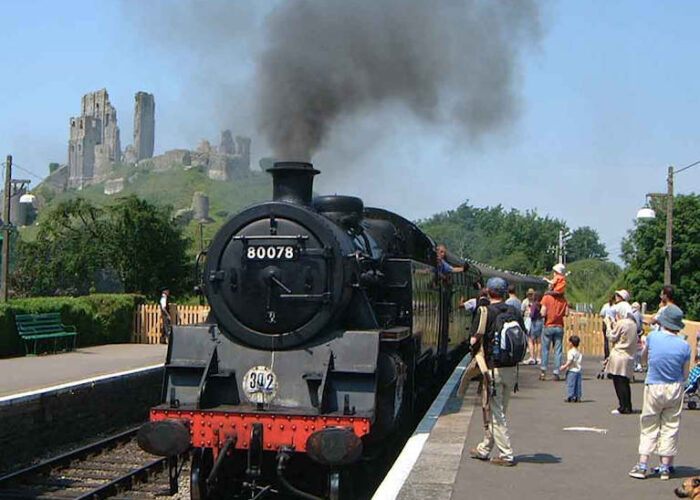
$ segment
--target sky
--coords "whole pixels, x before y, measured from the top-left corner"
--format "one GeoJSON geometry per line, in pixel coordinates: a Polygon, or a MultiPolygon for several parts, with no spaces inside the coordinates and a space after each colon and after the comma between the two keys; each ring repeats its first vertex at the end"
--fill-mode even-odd
{"type": "MultiPolygon", "coordinates": [[[[540,4],[541,37],[518,54],[516,72],[519,113],[477,141],[463,139],[421,122],[400,106],[387,104],[335,123],[325,147],[313,159],[320,171],[315,191],[359,195],[369,205],[386,207],[412,219],[424,218],[466,202],[479,206],[500,204],[565,220],[571,229],[587,225],[597,230],[614,260],[619,261],[620,243],[649,192],[664,192],[668,164],[680,168],[700,159],[700,91],[700,40],[696,28],[700,3],[691,1],[549,1],[540,4]]],[[[263,32],[261,22],[280,1],[233,2],[241,5],[232,18],[229,5],[211,1],[198,24],[188,24],[188,15],[202,3],[151,1],[1,1],[0,60],[5,71],[0,81],[0,155],[12,154],[17,168],[13,177],[28,177],[35,186],[48,172],[48,162],[66,163],[69,118],[79,114],[82,94],[106,87],[117,111],[123,147],[131,143],[134,93],[143,89],[156,95],[156,153],[175,148],[195,148],[202,138],[216,143],[223,127],[253,138],[253,162],[271,153],[256,128],[251,100],[256,97],[251,79],[263,32]],[[230,32],[225,42],[214,33],[230,32]]],[[[677,194],[700,191],[700,166],[677,175],[675,182],[677,194]]]]}

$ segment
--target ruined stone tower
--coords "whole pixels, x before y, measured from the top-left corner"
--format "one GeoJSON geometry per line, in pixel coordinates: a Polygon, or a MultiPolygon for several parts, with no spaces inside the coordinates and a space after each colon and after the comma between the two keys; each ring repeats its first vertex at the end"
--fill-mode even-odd
{"type": "Polygon", "coordinates": [[[155,103],[153,94],[139,91],[135,95],[134,126],[134,147],[137,161],[147,158],[152,158],[154,150],[155,112],[155,103]]]}
{"type": "Polygon", "coordinates": [[[68,151],[69,179],[68,186],[78,188],[104,180],[108,175],[113,163],[121,159],[121,151],[120,138],[116,110],[111,104],[106,89],[83,95],[81,103],[81,116],[70,118],[70,129],[68,151]]]}

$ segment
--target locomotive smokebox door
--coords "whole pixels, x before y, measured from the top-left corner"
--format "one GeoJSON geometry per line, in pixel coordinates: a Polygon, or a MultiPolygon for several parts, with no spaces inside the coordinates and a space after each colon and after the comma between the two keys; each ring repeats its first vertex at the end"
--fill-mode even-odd
{"type": "Polygon", "coordinates": [[[302,328],[325,306],[322,300],[303,299],[302,296],[316,295],[322,297],[326,291],[328,267],[323,257],[314,252],[322,252],[323,244],[307,229],[295,221],[275,216],[276,234],[270,236],[270,218],[249,223],[230,239],[221,256],[222,262],[233,265],[237,274],[238,285],[235,290],[229,287],[222,286],[219,291],[234,316],[249,329],[266,334],[281,334],[302,328]],[[309,283],[300,269],[309,269],[314,279],[309,283]]]}
{"type": "Polygon", "coordinates": [[[214,316],[225,335],[254,347],[265,349],[283,350],[295,347],[309,341],[325,329],[332,318],[338,316],[347,305],[352,294],[345,256],[353,254],[353,243],[345,231],[307,206],[281,202],[271,202],[252,207],[229,220],[215,237],[208,253],[205,275],[205,291],[214,316]]]}

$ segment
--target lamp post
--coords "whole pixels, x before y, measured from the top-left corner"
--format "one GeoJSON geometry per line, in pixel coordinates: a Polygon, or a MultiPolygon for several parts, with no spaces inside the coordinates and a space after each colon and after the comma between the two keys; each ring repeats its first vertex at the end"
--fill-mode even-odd
{"type": "Polygon", "coordinates": [[[674,167],[669,165],[667,177],[666,212],[665,250],[664,281],[664,286],[671,286],[672,243],[673,231],[673,220],[674,178],[674,167]]]}
{"type": "MultiPolygon", "coordinates": [[[[651,193],[647,194],[647,198],[660,197],[666,197],[666,217],[665,238],[664,281],[664,286],[671,285],[672,247],[673,249],[673,218],[674,196],[674,175],[699,164],[700,160],[675,171],[673,166],[668,166],[667,183],[667,193],[651,193]]],[[[637,212],[637,220],[650,219],[655,218],[656,214],[654,210],[647,204],[637,212]]]]}

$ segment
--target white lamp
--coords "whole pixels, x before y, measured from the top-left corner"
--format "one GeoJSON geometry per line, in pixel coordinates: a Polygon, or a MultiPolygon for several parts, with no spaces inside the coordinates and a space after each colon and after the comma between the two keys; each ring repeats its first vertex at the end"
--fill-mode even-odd
{"type": "Polygon", "coordinates": [[[638,210],[636,217],[638,219],[652,219],[656,217],[655,211],[649,207],[647,206],[646,206],[638,210]]]}

